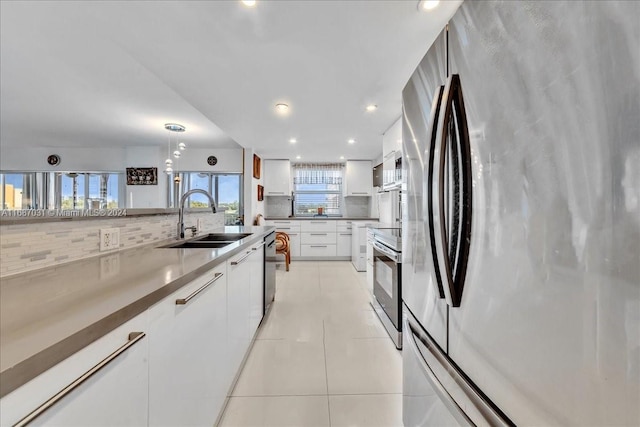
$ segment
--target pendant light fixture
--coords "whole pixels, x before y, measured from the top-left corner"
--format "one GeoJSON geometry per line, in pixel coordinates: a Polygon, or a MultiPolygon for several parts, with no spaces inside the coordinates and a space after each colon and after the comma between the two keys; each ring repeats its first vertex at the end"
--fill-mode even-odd
{"type": "MultiPolygon", "coordinates": [[[[186,128],[182,125],[174,123],[166,123],[164,126],[167,131],[169,131],[168,137],[167,154],[167,158],[165,161],[165,172],[170,175],[174,172],[174,162],[171,158],[171,136],[172,132],[179,132],[177,133],[185,132],[186,128]]],[[[177,160],[181,155],[181,151],[186,150],[186,144],[183,142],[178,142],[176,138],[176,148],[173,152],[173,157],[177,160]]]]}

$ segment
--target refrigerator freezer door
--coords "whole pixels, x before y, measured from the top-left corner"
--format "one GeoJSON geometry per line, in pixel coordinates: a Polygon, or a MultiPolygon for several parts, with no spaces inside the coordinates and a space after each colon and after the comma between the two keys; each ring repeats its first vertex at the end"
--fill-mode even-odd
{"type": "Polygon", "coordinates": [[[447,342],[447,306],[440,288],[434,267],[428,220],[427,179],[429,164],[431,133],[430,122],[432,105],[437,105],[441,86],[446,79],[445,48],[445,34],[443,31],[436,40],[403,91],[403,152],[405,157],[403,163],[406,186],[403,196],[406,207],[403,212],[403,243],[402,286],[403,300],[408,308],[439,345],[446,350],[447,342]]]}
{"type": "Polygon", "coordinates": [[[407,311],[403,319],[404,346],[403,351],[403,420],[405,426],[448,426],[452,425],[471,426],[513,426],[512,422],[489,401],[474,385],[469,383],[466,378],[449,360],[444,353],[407,311]]]}
{"type": "Polygon", "coordinates": [[[449,51],[452,72],[461,75],[471,139],[474,178],[472,239],[465,288],[460,307],[449,309],[449,356],[516,425],[640,425],[640,189],[640,67],[639,2],[465,2],[450,22],[449,51]]]}

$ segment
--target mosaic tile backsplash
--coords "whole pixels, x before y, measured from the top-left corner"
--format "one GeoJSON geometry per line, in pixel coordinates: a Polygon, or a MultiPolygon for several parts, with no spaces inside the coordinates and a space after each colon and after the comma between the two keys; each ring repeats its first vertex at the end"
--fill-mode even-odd
{"type": "MultiPolygon", "coordinates": [[[[176,232],[177,214],[129,217],[75,221],[4,225],[0,225],[0,277],[7,276],[108,253],[99,251],[99,230],[103,228],[120,228],[120,250],[143,245],[173,237],[176,232]]],[[[211,229],[224,226],[224,212],[215,214],[206,212],[185,214],[185,226],[195,225],[200,218],[203,229],[211,229]]]]}

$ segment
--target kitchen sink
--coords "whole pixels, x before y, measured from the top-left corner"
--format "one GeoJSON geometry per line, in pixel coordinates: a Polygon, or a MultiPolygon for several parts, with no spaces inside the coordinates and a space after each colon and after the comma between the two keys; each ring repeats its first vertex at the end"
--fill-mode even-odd
{"type": "Polygon", "coordinates": [[[195,241],[190,241],[176,243],[171,244],[169,245],[159,247],[161,248],[193,248],[222,248],[235,242],[232,241],[195,241]]]}
{"type": "Polygon", "coordinates": [[[230,242],[237,241],[249,236],[251,236],[251,233],[211,233],[204,236],[193,239],[191,242],[215,242],[219,241],[230,242]]]}

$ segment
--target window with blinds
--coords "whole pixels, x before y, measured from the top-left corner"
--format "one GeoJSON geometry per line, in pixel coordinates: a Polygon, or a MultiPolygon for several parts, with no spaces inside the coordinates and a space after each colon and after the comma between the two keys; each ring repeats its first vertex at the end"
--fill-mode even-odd
{"type": "Polygon", "coordinates": [[[318,214],[320,207],[323,215],[338,216],[342,214],[342,198],[343,164],[293,164],[294,180],[293,178],[295,197],[294,207],[296,216],[312,216],[318,214]]]}

